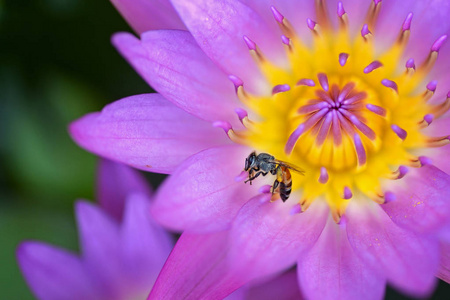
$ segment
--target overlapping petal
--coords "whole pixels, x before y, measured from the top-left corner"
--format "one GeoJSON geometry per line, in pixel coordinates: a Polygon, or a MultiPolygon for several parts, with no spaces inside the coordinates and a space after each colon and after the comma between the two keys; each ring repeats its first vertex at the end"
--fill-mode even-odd
{"type": "Polygon", "coordinates": [[[391,219],[398,225],[412,231],[429,234],[434,232],[438,232],[441,228],[449,223],[448,218],[450,214],[450,176],[440,170],[434,166],[430,165],[417,169],[411,171],[402,181],[392,185],[392,191],[396,196],[396,200],[382,206],[391,219]]]}
{"type": "Polygon", "coordinates": [[[207,55],[228,74],[239,76],[252,90],[263,92],[261,84],[265,81],[254,63],[242,38],[245,34],[264,50],[268,57],[275,59],[277,61],[283,60],[284,54],[279,35],[269,27],[257,13],[247,6],[236,0],[211,1],[205,0],[195,0],[191,1],[177,0],[172,0],[172,3],[189,30],[196,40],[198,44],[207,55]]]}
{"type": "Polygon", "coordinates": [[[442,243],[444,244],[441,244],[441,257],[439,270],[437,274],[438,277],[448,283],[450,283],[450,244],[446,243],[442,243]]]}
{"type": "Polygon", "coordinates": [[[186,29],[183,23],[175,11],[169,0],[111,0],[112,3],[134,30],[139,33],[142,33],[149,30],[160,29],[186,29]]]}
{"type": "Polygon", "coordinates": [[[330,217],[319,239],[312,249],[300,257],[298,264],[298,276],[300,285],[304,294],[307,299],[372,299],[380,299],[383,297],[386,281],[383,276],[376,273],[362,261],[358,257],[350,245],[346,234],[345,225],[336,225],[330,217]]]}
{"type": "Polygon", "coordinates": [[[113,103],[105,107],[102,112],[89,114],[71,124],[70,132],[74,140],[85,149],[102,156],[131,165],[144,170],[163,173],[169,173],[187,157],[206,148],[229,143],[226,137],[220,129],[213,128],[211,124],[196,118],[175,106],[157,94],[145,94],[126,98],[113,103]]]}
{"type": "Polygon", "coordinates": [[[256,187],[250,188],[241,182],[237,182],[233,179],[242,171],[246,156],[251,151],[243,147],[234,145],[208,149],[192,156],[183,162],[163,184],[158,190],[152,210],[154,218],[164,225],[175,230],[185,230],[199,232],[204,232],[221,229],[228,228],[231,221],[242,205],[256,193],[256,187]]]}
{"type": "Polygon", "coordinates": [[[238,120],[233,113],[238,104],[233,85],[222,71],[216,67],[212,61],[206,56],[197,44],[190,33],[182,31],[159,30],[147,32],[142,35],[142,40],[140,41],[132,35],[127,33],[118,33],[113,38],[113,43],[121,53],[147,82],[167,99],[186,111],[198,117],[208,121],[227,120],[238,120]]]}
{"type": "Polygon", "coordinates": [[[397,226],[386,214],[382,209],[375,204],[358,205],[354,200],[347,209],[348,222],[347,227],[347,233],[349,241],[354,251],[362,260],[367,265],[380,275],[385,275],[389,283],[406,293],[417,296],[427,296],[433,289],[436,283],[435,276],[439,260],[439,244],[437,239],[421,236],[397,226]]]}
{"type": "Polygon", "coordinates": [[[117,163],[104,159],[99,162],[97,181],[97,198],[102,208],[117,220],[121,220],[124,209],[127,196],[133,193],[141,193],[145,195],[150,199],[152,192],[149,186],[143,177],[140,176],[137,171],[130,168],[122,164],[117,163]]]}

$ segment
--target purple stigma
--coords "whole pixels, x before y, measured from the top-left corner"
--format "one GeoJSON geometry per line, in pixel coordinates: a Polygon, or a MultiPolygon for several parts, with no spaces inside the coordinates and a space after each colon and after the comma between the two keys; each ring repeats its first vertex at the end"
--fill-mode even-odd
{"type": "Polygon", "coordinates": [[[284,17],[274,6],[271,6],[271,10],[274,17],[277,22],[282,23],[283,23],[284,17]]]}
{"type": "Polygon", "coordinates": [[[444,36],[439,37],[433,44],[431,48],[431,51],[438,52],[443,45],[447,38],[447,35],[442,35],[444,36]]]}
{"type": "Polygon", "coordinates": [[[212,123],[213,127],[223,128],[222,129],[226,132],[224,133],[228,133],[228,131],[232,129],[232,127],[230,123],[226,121],[216,121],[212,123]]]}
{"type": "Polygon", "coordinates": [[[235,181],[237,182],[241,182],[247,178],[248,176],[248,172],[244,171],[242,171],[239,175],[235,177],[235,181]]]}
{"type": "Polygon", "coordinates": [[[387,116],[386,115],[386,110],[383,108],[382,107],[371,104],[367,104],[366,107],[368,110],[374,113],[383,117],[387,116]]]}
{"type": "Polygon", "coordinates": [[[278,85],[274,86],[272,90],[272,94],[275,94],[288,91],[290,90],[290,86],[287,84],[281,84],[283,85],[278,85]]]}
{"type": "Polygon", "coordinates": [[[345,53],[340,53],[339,56],[339,63],[342,67],[343,66],[346,64],[347,60],[348,60],[349,54],[345,53]]]}
{"type": "Polygon", "coordinates": [[[412,12],[408,14],[402,26],[402,30],[405,31],[410,30],[412,20],[413,16],[413,13],[412,12]]]}
{"type": "Polygon", "coordinates": [[[402,178],[409,172],[409,168],[405,166],[399,166],[398,171],[398,175],[397,179],[401,179],[402,178]]]}
{"type": "Polygon", "coordinates": [[[241,79],[234,75],[229,75],[228,77],[229,79],[234,85],[237,91],[238,87],[243,86],[243,81],[241,79]]]}
{"type": "Polygon", "coordinates": [[[313,87],[315,86],[315,82],[311,79],[309,79],[303,78],[305,79],[300,79],[297,83],[296,85],[302,85],[306,86],[313,87]]]}
{"type": "Polygon", "coordinates": [[[290,38],[289,38],[284,35],[283,36],[282,34],[281,39],[284,44],[289,46],[290,44],[290,38]]]}
{"type": "Polygon", "coordinates": [[[411,69],[411,68],[415,70],[416,66],[415,65],[414,59],[412,58],[410,58],[406,63],[406,68],[411,69]]]}
{"type": "Polygon", "coordinates": [[[428,90],[434,93],[436,90],[437,86],[437,82],[438,81],[434,80],[430,82],[429,82],[426,87],[428,90]]]}
{"type": "Polygon", "coordinates": [[[426,114],[423,119],[424,119],[425,122],[429,125],[433,122],[434,118],[433,114],[426,114]]]}
{"type": "Polygon", "coordinates": [[[292,151],[296,143],[300,136],[304,133],[305,129],[305,126],[302,122],[297,128],[290,136],[285,146],[285,152],[286,154],[290,154],[292,151]]]}
{"type": "Polygon", "coordinates": [[[290,215],[294,215],[302,212],[302,208],[300,204],[298,203],[292,207],[290,211],[290,215]]]}
{"type": "Polygon", "coordinates": [[[366,152],[362,143],[360,136],[357,134],[355,134],[354,137],[354,143],[359,165],[364,165],[366,162],[366,152]]]}
{"type": "Polygon", "coordinates": [[[241,108],[236,108],[235,111],[238,116],[238,117],[242,122],[242,118],[243,119],[248,116],[248,115],[247,111],[241,108]]]}
{"type": "Polygon", "coordinates": [[[343,199],[347,199],[345,200],[351,199],[353,195],[351,189],[349,187],[345,186],[344,188],[344,192],[343,199]]]}
{"type": "Polygon", "coordinates": [[[318,79],[320,84],[324,91],[328,91],[329,89],[328,79],[327,75],[323,73],[319,73],[318,75],[318,79]]]}
{"type": "Polygon", "coordinates": [[[396,198],[395,194],[389,191],[387,191],[386,193],[385,191],[384,197],[385,203],[389,203],[395,201],[396,199],[396,198]]]}
{"type": "Polygon", "coordinates": [[[363,72],[366,74],[367,74],[378,68],[379,68],[384,65],[380,62],[378,61],[374,61],[372,62],[366,67],[365,68],[363,72]]]}
{"type": "Polygon", "coordinates": [[[340,0],[338,3],[337,12],[338,16],[341,17],[346,13],[344,9],[343,4],[340,0]]]}
{"type": "Polygon", "coordinates": [[[244,34],[243,38],[246,44],[250,51],[251,50],[255,50],[256,52],[256,43],[254,42],[249,38],[245,35],[244,34]]]}
{"type": "Polygon", "coordinates": [[[329,178],[329,176],[326,168],[325,167],[321,167],[320,171],[320,175],[318,181],[322,184],[324,184],[328,182],[329,178]]]}
{"type": "Polygon", "coordinates": [[[262,203],[266,203],[270,201],[272,197],[273,196],[269,193],[267,193],[259,195],[259,202],[262,203]]]}
{"type": "Polygon", "coordinates": [[[397,125],[393,124],[392,126],[391,124],[391,128],[396,134],[400,139],[405,140],[407,136],[407,132],[403,129],[401,128],[397,125]]]}
{"type": "Polygon", "coordinates": [[[361,33],[362,37],[367,37],[365,36],[371,33],[368,27],[368,24],[364,24],[361,30],[361,33]]]}
{"type": "Polygon", "coordinates": [[[317,23],[312,20],[309,18],[307,18],[307,25],[309,29],[314,30],[315,27],[317,23]]]}
{"type": "Polygon", "coordinates": [[[383,79],[381,82],[384,86],[390,88],[394,90],[398,93],[398,88],[397,84],[393,81],[387,79],[383,79]]]}
{"type": "Polygon", "coordinates": [[[425,156],[420,156],[419,159],[420,164],[421,162],[421,166],[431,165],[432,164],[432,160],[429,158],[425,156]]]}
{"type": "Polygon", "coordinates": [[[265,185],[261,186],[258,190],[259,194],[260,193],[266,194],[271,192],[271,190],[272,186],[270,185],[265,185]]]}

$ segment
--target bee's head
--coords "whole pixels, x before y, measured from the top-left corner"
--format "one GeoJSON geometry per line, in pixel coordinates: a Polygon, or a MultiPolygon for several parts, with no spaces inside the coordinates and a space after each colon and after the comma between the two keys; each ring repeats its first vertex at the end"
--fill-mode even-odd
{"type": "Polygon", "coordinates": [[[255,165],[256,161],[256,154],[257,153],[253,152],[246,158],[245,165],[244,171],[248,171],[255,165]]]}

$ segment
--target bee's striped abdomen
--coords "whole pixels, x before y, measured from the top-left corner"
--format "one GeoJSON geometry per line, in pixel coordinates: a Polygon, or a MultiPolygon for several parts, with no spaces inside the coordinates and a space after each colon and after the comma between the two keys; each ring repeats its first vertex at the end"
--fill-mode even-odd
{"type": "Polygon", "coordinates": [[[291,193],[292,183],[291,175],[289,169],[283,166],[281,166],[283,177],[282,175],[282,180],[280,183],[280,190],[279,188],[280,193],[280,197],[284,203],[287,199],[288,199],[291,193]]]}

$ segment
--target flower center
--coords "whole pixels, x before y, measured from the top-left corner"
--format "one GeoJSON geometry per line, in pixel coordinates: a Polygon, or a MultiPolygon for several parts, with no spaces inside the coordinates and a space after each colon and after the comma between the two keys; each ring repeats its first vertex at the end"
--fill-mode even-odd
{"type": "Polygon", "coordinates": [[[433,105],[428,102],[436,90],[436,81],[424,83],[425,78],[433,67],[440,49],[447,37],[443,36],[436,41],[422,64],[417,69],[413,59],[408,59],[402,71],[398,65],[409,38],[412,13],[406,17],[396,41],[386,52],[379,55],[375,53],[372,33],[369,28],[374,25],[382,2],[374,1],[371,5],[360,35],[352,38],[349,33],[347,16],[341,2],[338,3],[337,15],[339,23],[338,29],[332,27],[321,1],[316,1],[317,23],[308,19],[307,24],[313,35],[312,45],[306,45],[294,31],[288,21],[276,8],[272,7],[272,12],[282,31],[282,39],[290,65],[287,69],[273,64],[250,38],[245,36],[244,40],[256,62],[272,87],[272,94],[267,96],[253,95],[244,89],[244,84],[238,77],[230,76],[240,99],[247,109],[236,109],[237,114],[246,129],[234,131],[227,122],[219,122],[215,124],[225,129],[233,141],[247,145],[258,152],[268,153],[278,159],[305,169],[305,176],[292,173],[292,196],[304,212],[315,199],[326,199],[337,222],[340,218],[354,193],[362,193],[380,204],[394,199],[394,195],[382,188],[381,179],[401,179],[408,171],[408,167],[419,167],[430,162],[428,158],[417,156],[421,149],[445,145],[450,142],[448,137],[433,139],[424,135],[421,130],[447,111],[450,106],[450,92],[445,101],[438,105],[433,105]]]}

